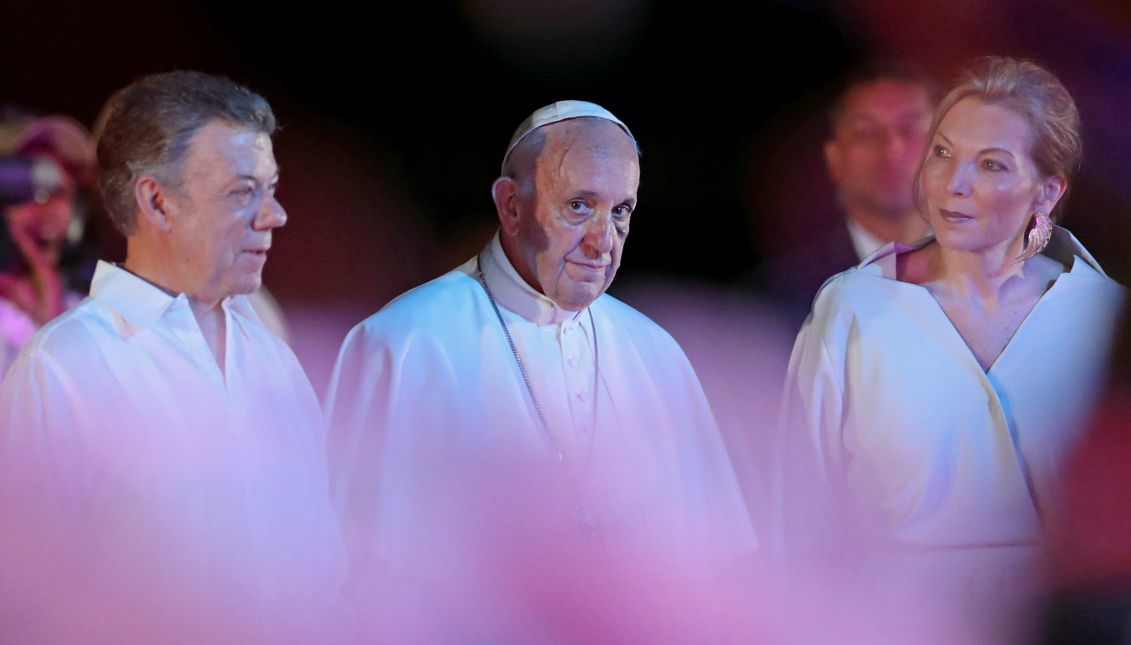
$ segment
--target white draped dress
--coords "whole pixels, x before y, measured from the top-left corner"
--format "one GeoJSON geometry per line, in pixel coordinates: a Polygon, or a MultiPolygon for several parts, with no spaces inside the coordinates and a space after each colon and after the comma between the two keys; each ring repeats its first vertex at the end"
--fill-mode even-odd
{"type": "Polygon", "coordinates": [[[1059,498],[1060,471],[1099,395],[1125,290],[1105,275],[1090,254],[1066,230],[1057,228],[1046,253],[1069,267],[1039,300],[991,367],[984,371],[940,306],[924,287],[895,280],[895,259],[906,248],[888,244],[858,266],[830,279],[818,294],[812,313],[797,338],[790,363],[784,399],[783,433],[787,437],[783,504],[786,554],[812,559],[816,551],[847,549],[872,588],[886,588],[894,596],[903,581],[913,589],[901,602],[943,597],[989,608],[1003,598],[1019,599],[1034,577],[1042,534],[1042,516],[1054,510],[1059,498]]]}

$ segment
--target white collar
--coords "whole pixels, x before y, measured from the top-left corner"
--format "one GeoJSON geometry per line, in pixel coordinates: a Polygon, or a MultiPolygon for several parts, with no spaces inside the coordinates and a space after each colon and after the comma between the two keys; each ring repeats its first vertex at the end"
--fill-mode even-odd
{"type": "MultiPolygon", "coordinates": [[[[1096,260],[1071,232],[1064,228],[1054,225],[1050,241],[1041,254],[1049,257],[1068,267],[1067,273],[1076,274],[1084,272],[1090,269],[1103,278],[1108,277],[1096,260]]],[[[869,265],[875,265],[885,277],[896,278],[896,258],[898,254],[917,249],[934,240],[934,235],[931,235],[911,245],[895,242],[889,243],[877,249],[857,266],[861,269],[869,265]]]]}
{"type": "Polygon", "coordinates": [[[858,260],[863,260],[873,253],[877,249],[884,245],[884,242],[866,229],[850,216],[846,218],[846,224],[851,241],[858,260]]]}
{"type": "Polygon", "coordinates": [[[519,274],[507,257],[501,245],[500,234],[498,231],[478,257],[479,264],[493,296],[499,305],[538,325],[555,325],[566,321],[577,320],[581,312],[561,308],[550,298],[532,288],[519,274]]]}
{"type": "MultiPolygon", "coordinates": [[[[100,260],[97,264],[91,286],[91,297],[112,309],[135,327],[144,328],[159,320],[172,306],[189,307],[188,297],[182,293],[174,296],[141,277],[117,265],[100,260]]],[[[245,296],[232,296],[223,299],[220,304],[224,310],[234,310],[246,317],[256,318],[245,296]]]]}

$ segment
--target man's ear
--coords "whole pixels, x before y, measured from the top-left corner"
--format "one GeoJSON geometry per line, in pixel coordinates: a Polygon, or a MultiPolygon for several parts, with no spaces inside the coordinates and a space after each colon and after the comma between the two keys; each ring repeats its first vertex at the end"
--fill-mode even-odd
{"type": "Polygon", "coordinates": [[[519,221],[520,217],[519,208],[518,185],[514,179],[509,177],[500,177],[492,184],[492,195],[502,231],[509,236],[517,236],[519,229],[519,221]]]}
{"type": "Polygon", "coordinates": [[[824,149],[824,155],[827,171],[831,180],[835,184],[839,184],[840,180],[843,175],[842,164],[843,166],[842,151],[838,142],[833,139],[830,139],[825,142],[824,149]]]}
{"type": "Polygon", "coordinates": [[[147,175],[139,178],[135,184],[135,199],[141,219],[145,220],[151,226],[162,231],[168,231],[172,228],[175,205],[169,198],[169,190],[161,184],[156,178],[147,175]]]}

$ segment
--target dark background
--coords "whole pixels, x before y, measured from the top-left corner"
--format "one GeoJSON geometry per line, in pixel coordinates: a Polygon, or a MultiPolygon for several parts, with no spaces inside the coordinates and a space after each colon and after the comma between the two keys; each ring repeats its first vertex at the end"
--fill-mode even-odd
{"type": "Polygon", "coordinates": [[[264,278],[291,318],[297,348],[317,386],[347,328],[400,292],[463,261],[482,245],[494,228],[489,188],[512,130],[534,108],[565,97],[601,102],[631,126],[644,152],[640,204],[614,291],[657,279],[732,285],[757,296],[756,268],[761,259],[836,221],[820,154],[827,105],[843,72],[867,57],[911,59],[947,83],[968,60],[982,54],[1032,57],[1058,74],[1078,99],[1085,126],[1085,164],[1075,183],[1065,222],[1117,280],[1129,283],[1131,167],[1131,8],[1097,1],[958,0],[946,3],[806,0],[754,3],[582,0],[574,3],[495,0],[351,6],[336,1],[301,4],[297,10],[257,3],[36,2],[7,0],[0,15],[0,100],[45,113],[68,113],[90,126],[107,96],[139,75],[181,67],[229,75],[267,96],[283,126],[275,144],[283,175],[280,197],[291,218],[277,238],[264,278]]]}

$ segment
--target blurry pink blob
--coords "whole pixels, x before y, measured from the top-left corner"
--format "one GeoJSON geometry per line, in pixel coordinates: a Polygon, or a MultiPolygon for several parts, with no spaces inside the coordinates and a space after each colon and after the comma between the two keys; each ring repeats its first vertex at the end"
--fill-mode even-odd
{"type": "Polygon", "coordinates": [[[737,561],[724,570],[705,567],[701,557],[713,546],[685,540],[679,527],[652,527],[646,532],[609,531],[601,538],[583,537],[577,529],[569,502],[560,493],[559,473],[545,463],[502,459],[478,464],[467,471],[475,486],[452,492],[441,512],[451,530],[433,533],[414,552],[424,560],[385,566],[352,595],[355,607],[366,623],[366,636],[374,641],[413,643],[462,642],[532,643],[553,642],[619,643],[758,642],[775,633],[773,606],[757,598],[762,580],[751,557],[737,561]],[[643,536],[663,535],[672,539],[650,539],[643,536]]]}

